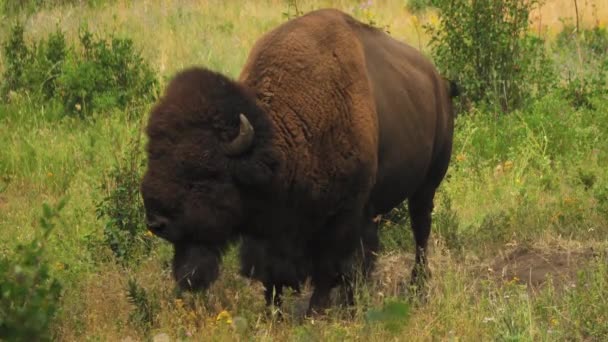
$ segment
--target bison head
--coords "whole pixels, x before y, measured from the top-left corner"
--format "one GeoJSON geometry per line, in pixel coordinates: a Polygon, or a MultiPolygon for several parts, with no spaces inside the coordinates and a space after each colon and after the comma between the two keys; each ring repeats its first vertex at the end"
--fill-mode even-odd
{"type": "Polygon", "coordinates": [[[175,76],[168,86],[163,96],[153,109],[147,127],[148,143],[147,147],[148,161],[147,169],[141,184],[141,192],[145,206],[147,226],[153,233],[174,244],[173,274],[180,287],[186,290],[197,290],[206,288],[217,278],[221,253],[232,239],[237,237],[247,213],[243,197],[243,189],[250,189],[268,182],[273,174],[273,159],[264,143],[270,133],[262,112],[256,105],[253,97],[245,88],[221,75],[204,69],[194,68],[183,71],[175,76]]]}

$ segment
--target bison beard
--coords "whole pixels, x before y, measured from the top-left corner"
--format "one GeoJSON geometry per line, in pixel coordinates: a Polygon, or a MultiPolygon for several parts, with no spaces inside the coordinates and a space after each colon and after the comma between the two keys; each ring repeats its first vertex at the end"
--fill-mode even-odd
{"type": "Polygon", "coordinates": [[[407,199],[416,245],[416,265],[412,272],[412,281],[423,280],[427,277],[427,244],[430,232],[434,196],[447,171],[451,155],[454,117],[451,98],[459,94],[457,86],[441,77],[429,61],[417,51],[380,31],[336,10],[318,10],[289,21],[263,36],[254,46],[237,81],[203,68],[190,68],[179,73],[171,80],[163,96],[152,110],[146,132],[148,136],[148,166],[140,187],[151,231],[174,244],[173,275],[181,290],[205,290],[217,278],[222,254],[229,243],[240,239],[241,274],[264,283],[266,303],[280,305],[283,286],[298,289],[309,277],[314,288],[307,312],[318,312],[329,305],[330,292],[335,286],[343,285],[346,304],[353,304],[353,281],[360,265],[365,279],[372,269],[379,246],[377,216],[387,213],[407,199]]]}
{"type": "Polygon", "coordinates": [[[220,251],[196,245],[188,244],[174,244],[173,275],[180,289],[192,291],[204,289],[208,287],[212,282],[216,280],[219,274],[219,264],[221,256],[220,251]]]}

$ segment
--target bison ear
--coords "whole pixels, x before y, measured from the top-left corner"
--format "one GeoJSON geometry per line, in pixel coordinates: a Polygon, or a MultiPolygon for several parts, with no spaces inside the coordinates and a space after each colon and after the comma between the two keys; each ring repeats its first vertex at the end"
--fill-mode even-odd
{"type": "Polygon", "coordinates": [[[273,177],[276,167],[276,159],[272,157],[269,153],[253,153],[253,155],[247,158],[243,158],[239,160],[235,160],[233,166],[233,176],[237,182],[249,186],[263,186],[269,184],[273,177]]]}

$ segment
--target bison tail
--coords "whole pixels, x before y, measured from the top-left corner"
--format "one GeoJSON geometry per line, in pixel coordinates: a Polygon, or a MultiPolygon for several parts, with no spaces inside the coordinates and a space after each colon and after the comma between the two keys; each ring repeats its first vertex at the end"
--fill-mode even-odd
{"type": "Polygon", "coordinates": [[[459,96],[461,94],[461,90],[459,85],[455,82],[457,81],[449,80],[448,79],[449,95],[452,98],[459,96]]]}

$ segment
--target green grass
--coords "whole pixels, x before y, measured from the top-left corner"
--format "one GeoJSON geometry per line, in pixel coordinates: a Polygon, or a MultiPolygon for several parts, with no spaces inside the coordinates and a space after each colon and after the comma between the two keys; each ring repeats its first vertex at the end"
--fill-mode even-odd
{"type": "MultiPolygon", "coordinates": [[[[167,265],[171,257],[171,247],[160,241],[151,254],[126,267],[113,262],[108,248],[101,245],[105,221],[96,217],[96,205],[107,195],[101,185],[113,183],[109,172],[130,152],[132,142],[140,139],[150,104],[137,115],[118,111],[99,113],[85,120],[64,116],[55,108],[46,108],[22,93],[0,104],[0,256],[12,255],[15,245],[28,242],[38,233],[43,202],[55,204],[65,197],[69,198],[46,249],[52,274],[64,285],[60,307],[51,329],[55,340],[120,340],[128,336],[138,340],[161,333],[189,340],[336,340],[384,341],[389,340],[602,340],[608,337],[607,259],[608,199],[608,97],[594,97],[595,109],[574,108],[556,91],[520,111],[501,117],[480,108],[458,117],[455,146],[449,174],[436,200],[430,262],[433,273],[426,302],[408,302],[402,284],[408,281],[413,255],[411,232],[402,219],[385,225],[382,235],[385,248],[372,282],[358,289],[359,302],[354,318],[342,312],[331,312],[326,318],[301,321],[288,313],[283,323],[264,316],[261,285],[238,276],[234,251],[226,257],[221,277],[206,295],[190,295],[177,300],[167,265]],[[532,277],[525,262],[541,268],[545,260],[553,266],[551,282],[526,287],[532,277]],[[129,287],[138,295],[129,297],[129,287]]],[[[205,65],[235,78],[257,36],[284,21],[285,1],[244,1],[238,4],[221,1],[141,1],[98,2],[94,8],[67,6],[41,10],[26,21],[26,39],[41,37],[59,24],[69,41],[76,41],[79,26],[85,21],[93,33],[113,32],[133,39],[145,58],[159,71],[164,86],[166,78],[187,65],[205,65]]],[[[389,26],[392,35],[418,46],[420,38],[402,1],[376,1],[367,11],[354,11],[362,19],[389,26]]],[[[300,11],[331,5],[349,11],[360,5],[354,1],[298,1],[300,11]]],[[[287,311],[298,310],[303,299],[287,297],[287,311]]],[[[0,42],[8,36],[10,20],[1,20],[0,42]]]]}

